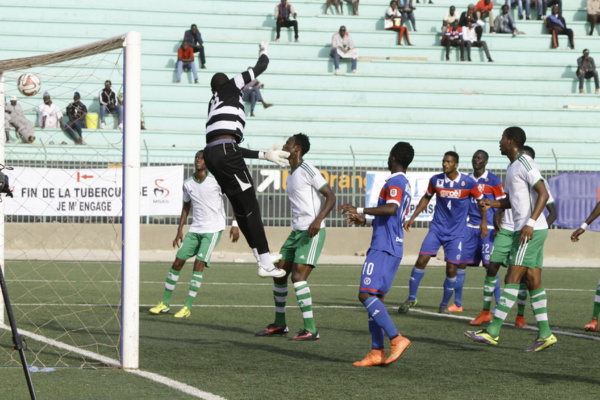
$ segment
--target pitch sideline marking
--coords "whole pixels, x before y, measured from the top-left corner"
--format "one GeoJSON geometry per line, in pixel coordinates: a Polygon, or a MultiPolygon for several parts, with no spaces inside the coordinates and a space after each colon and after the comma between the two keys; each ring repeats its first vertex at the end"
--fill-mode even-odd
{"type": "MultiPolygon", "coordinates": [[[[137,375],[180,391],[195,397],[205,400],[226,400],[225,398],[203,391],[189,385],[185,384],[155,373],[140,370],[122,369],[123,371],[137,375]]],[[[75,353],[104,363],[116,367],[120,367],[119,361],[108,357],[72,346],[25,330],[18,329],[19,334],[29,337],[37,341],[75,353]]],[[[0,324],[0,328],[11,332],[11,327],[4,324],[0,324]]]]}

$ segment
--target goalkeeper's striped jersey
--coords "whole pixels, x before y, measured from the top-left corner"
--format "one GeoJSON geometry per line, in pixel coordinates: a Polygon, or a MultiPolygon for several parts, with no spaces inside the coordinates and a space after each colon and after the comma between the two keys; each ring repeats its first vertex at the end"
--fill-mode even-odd
{"type": "Polygon", "coordinates": [[[195,233],[213,233],[221,231],[225,229],[225,214],[223,202],[223,196],[220,187],[212,174],[208,173],[204,180],[198,182],[193,175],[184,181],[183,188],[183,202],[190,202],[193,214],[193,221],[188,232],[195,233]]]}
{"type": "Polygon", "coordinates": [[[242,98],[242,88],[252,81],[265,70],[268,64],[269,60],[267,56],[263,54],[259,59],[255,67],[251,68],[237,75],[224,84],[220,86],[211,98],[208,108],[208,115],[206,125],[206,142],[209,143],[212,138],[223,135],[231,135],[235,137],[237,143],[242,143],[245,124],[245,113],[244,102],[242,98]]]}

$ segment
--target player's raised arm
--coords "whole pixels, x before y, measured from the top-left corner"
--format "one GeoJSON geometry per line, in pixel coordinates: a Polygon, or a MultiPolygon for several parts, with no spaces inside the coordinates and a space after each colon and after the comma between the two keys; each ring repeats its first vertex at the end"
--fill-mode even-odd
{"type": "Polygon", "coordinates": [[[585,221],[581,226],[580,228],[573,232],[571,236],[571,240],[572,242],[576,242],[579,240],[579,236],[583,234],[587,228],[594,220],[600,216],[600,203],[599,201],[591,213],[585,221]]]}

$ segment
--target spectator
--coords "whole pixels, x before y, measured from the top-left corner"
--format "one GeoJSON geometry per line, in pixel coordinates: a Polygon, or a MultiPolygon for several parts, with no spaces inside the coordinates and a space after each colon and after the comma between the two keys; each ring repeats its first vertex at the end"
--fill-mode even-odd
{"type": "Polygon", "coordinates": [[[260,101],[265,109],[274,105],[267,103],[263,100],[260,90],[265,86],[256,79],[252,80],[252,81],[242,88],[242,99],[246,102],[250,102],[251,108],[250,116],[255,118],[254,111],[256,102],[260,101]]]}
{"type": "Polygon", "coordinates": [[[451,26],[448,26],[444,35],[442,38],[442,45],[444,45],[446,49],[446,61],[450,61],[449,54],[449,50],[450,46],[460,48],[460,57],[461,61],[464,61],[464,49],[462,43],[462,29],[459,25],[459,21],[455,21],[451,26]]]}
{"type": "Polygon", "coordinates": [[[413,31],[416,32],[416,26],[414,14],[413,12],[415,9],[412,4],[412,0],[399,0],[398,4],[402,17],[403,26],[407,19],[411,21],[413,31]]]}
{"type": "Polygon", "coordinates": [[[46,91],[43,96],[44,103],[41,106],[42,114],[41,129],[50,128],[59,128],[63,130],[65,129],[62,119],[63,115],[59,107],[52,103],[50,94],[46,91]]]}
{"type": "Polygon", "coordinates": [[[291,4],[287,4],[287,0],[281,0],[281,3],[275,6],[274,17],[276,21],[276,37],[275,41],[279,43],[281,27],[287,27],[285,28],[293,27],[295,36],[295,42],[299,42],[298,37],[298,24],[297,20],[291,21],[290,16],[296,19],[297,15],[292,5],[291,4]]]}
{"type": "Polygon", "coordinates": [[[87,108],[80,100],[80,93],[75,91],[73,99],[74,101],[67,106],[66,111],[69,122],[64,131],[74,140],[75,144],[79,145],[83,144],[82,137],[82,129],[86,127],[86,122],[87,108]]]}
{"type": "Polygon", "coordinates": [[[459,16],[458,15],[455,11],[455,6],[450,6],[449,11],[445,15],[443,20],[442,31],[443,34],[446,30],[448,26],[452,25],[453,22],[459,20],[459,16]]]}
{"type": "Polygon", "coordinates": [[[470,63],[471,61],[471,47],[483,48],[483,49],[488,60],[488,62],[493,62],[488,49],[487,43],[484,41],[480,41],[476,40],[476,33],[472,23],[468,21],[468,25],[464,27],[462,31],[463,35],[463,47],[465,47],[467,51],[467,58],[470,63]]]}
{"type": "MultiPolygon", "coordinates": [[[[346,2],[351,3],[352,3],[353,10],[353,14],[354,16],[358,16],[359,15],[358,12],[359,0],[346,0],[346,2]]],[[[343,8],[343,4],[341,4],[342,9],[343,8]]],[[[342,1],[344,0],[339,0],[342,1]]]]}
{"type": "Polygon", "coordinates": [[[16,103],[18,100],[16,96],[10,98],[10,104],[5,105],[5,130],[7,143],[11,143],[9,132],[10,126],[14,127],[17,134],[19,136],[26,142],[31,143],[35,140],[34,126],[25,116],[21,105],[16,103]]]}
{"type": "MultiPolygon", "coordinates": [[[[530,15],[531,1],[529,0],[505,0],[505,4],[509,6],[509,7],[517,5],[518,9],[518,16],[519,20],[523,20],[523,2],[525,2],[526,20],[531,20],[530,15]]],[[[545,0],[539,0],[543,2],[545,0]]]]}
{"type": "MultiPolygon", "coordinates": [[[[475,12],[475,4],[469,4],[468,9],[461,14],[459,21],[459,26],[464,27],[468,25],[468,22],[471,22],[475,28],[475,31],[477,36],[477,40],[480,42],[483,31],[483,27],[484,23],[478,19],[477,15],[475,12]]],[[[493,32],[493,28],[491,28],[490,32],[493,32]]]]}
{"type": "Polygon", "coordinates": [[[388,8],[384,17],[384,29],[389,30],[397,31],[398,35],[397,44],[400,45],[402,44],[402,36],[406,36],[407,45],[412,46],[410,42],[410,38],[408,34],[408,29],[402,26],[401,25],[402,16],[397,6],[398,5],[396,0],[392,0],[390,3],[390,7],[388,8]]]}
{"type": "Polygon", "coordinates": [[[192,48],[194,53],[199,52],[200,63],[201,69],[206,69],[205,50],[204,52],[203,41],[201,35],[196,25],[197,24],[192,24],[190,30],[185,30],[184,37],[183,41],[187,43],[192,48]]]}
{"type": "MultiPolygon", "coordinates": [[[[484,18],[487,18],[491,28],[493,28],[493,20],[494,22],[493,13],[493,9],[494,3],[490,0],[480,0],[475,6],[474,10],[479,21],[483,21],[484,18]]],[[[530,0],[525,0],[528,1],[530,0]]]]}
{"type": "Polygon", "coordinates": [[[342,14],[343,16],[343,0],[327,0],[326,6],[325,9],[325,15],[327,15],[327,12],[331,4],[333,3],[335,7],[337,14],[342,14]]]}
{"type": "Polygon", "coordinates": [[[587,0],[587,19],[590,24],[590,31],[589,36],[593,35],[594,29],[596,23],[600,23],[600,0],[587,0]]]}
{"type": "Polygon", "coordinates": [[[523,32],[518,31],[514,20],[512,16],[509,12],[509,6],[505,4],[502,7],[502,13],[495,19],[493,28],[496,33],[503,34],[513,34],[514,37],[518,34],[522,34],[523,32]]]}
{"type": "Polygon", "coordinates": [[[110,80],[106,80],[105,83],[105,88],[101,91],[99,95],[100,111],[100,115],[101,123],[100,128],[103,129],[106,127],[105,119],[105,115],[107,112],[112,113],[117,113],[118,119],[118,127],[121,131],[123,129],[122,106],[118,104],[116,94],[111,89],[112,84],[110,80]]]}
{"type": "Polygon", "coordinates": [[[177,71],[177,83],[180,83],[183,70],[189,71],[191,68],[194,78],[194,83],[197,84],[199,83],[197,69],[194,60],[194,55],[193,50],[184,40],[178,50],[178,57],[176,65],[177,71]]]}
{"type": "Polygon", "coordinates": [[[579,93],[586,93],[583,88],[584,80],[594,78],[595,86],[595,94],[599,94],[599,78],[598,73],[596,69],[595,63],[593,58],[589,56],[589,52],[588,48],[583,50],[583,55],[577,59],[577,69],[576,73],[579,80],[579,93]]]}
{"type": "Polygon", "coordinates": [[[335,69],[334,74],[339,74],[339,58],[352,58],[352,73],[356,73],[357,69],[358,49],[355,48],[353,41],[349,33],[346,32],[346,26],[341,26],[338,33],[337,33],[332,36],[330,56],[334,59],[334,65],[335,69]]]}
{"type": "Polygon", "coordinates": [[[567,35],[569,40],[569,44],[572,49],[574,49],[574,38],[573,31],[567,28],[566,20],[559,14],[559,6],[555,5],[552,9],[552,14],[546,18],[546,26],[552,35],[552,48],[557,49],[559,45],[558,39],[558,35],[567,35]]]}
{"type": "MultiPolygon", "coordinates": [[[[548,6],[549,7],[559,6],[558,7],[559,11],[558,12],[561,16],[562,14],[562,0],[543,0],[544,6],[544,15],[546,14],[548,6]]],[[[542,0],[537,0],[540,1],[542,0]]]]}

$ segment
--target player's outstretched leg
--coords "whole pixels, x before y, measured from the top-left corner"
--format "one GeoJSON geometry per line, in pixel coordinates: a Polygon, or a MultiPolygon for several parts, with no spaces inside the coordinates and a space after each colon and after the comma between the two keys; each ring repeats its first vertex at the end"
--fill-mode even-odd
{"type": "Polygon", "coordinates": [[[599,332],[598,318],[600,311],[600,282],[599,280],[595,295],[593,311],[592,319],[589,323],[584,326],[585,331],[599,332]]]}
{"type": "Polygon", "coordinates": [[[557,341],[556,337],[551,332],[548,320],[547,305],[547,298],[544,286],[540,288],[530,291],[531,305],[533,312],[539,328],[539,334],[538,338],[533,345],[525,349],[526,352],[539,352],[555,344],[557,341]]]}
{"type": "Polygon", "coordinates": [[[165,285],[165,289],[162,301],[158,303],[158,305],[150,309],[149,312],[156,315],[163,313],[167,313],[170,309],[170,302],[173,291],[177,282],[179,278],[180,270],[175,270],[172,267],[167,275],[165,285]]]}

